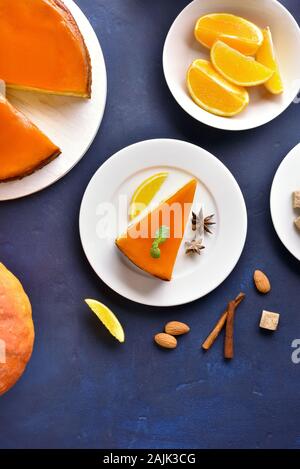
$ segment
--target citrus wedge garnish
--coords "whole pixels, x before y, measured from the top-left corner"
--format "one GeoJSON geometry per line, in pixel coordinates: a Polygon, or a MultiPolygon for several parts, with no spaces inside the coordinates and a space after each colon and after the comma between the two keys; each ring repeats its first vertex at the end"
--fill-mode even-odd
{"type": "Polygon", "coordinates": [[[222,77],[213,67],[210,62],[202,59],[198,59],[193,62],[188,71],[186,81],[187,79],[187,86],[191,96],[195,102],[197,104],[204,109],[216,115],[228,117],[233,116],[241,112],[246,107],[249,102],[249,96],[247,91],[243,88],[233,85],[222,77]]]}
{"type": "Polygon", "coordinates": [[[147,207],[166,179],[168,175],[167,171],[154,174],[145,180],[138,186],[133,195],[130,203],[129,212],[129,216],[130,220],[134,219],[137,216],[147,207]]]}
{"type": "Polygon", "coordinates": [[[279,68],[275,53],[271,32],[269,28],[263,30],[264,40],[262,45],[259,49],[256,56],[256,60],[274,71],[273,76],[263,85],[273,94],[281,94],[283,91],[283,83],[280,75],[279,68]]]}
{"type": "Polygon", "coordinates": [[[120,342],[123,343],[125,340],[125,336],[124,331],[119,321],[112,311],[107,307],[103,304],[96,300],[90,299],[86,299],[85,301],[90,308],[113,336],[120,342]]]}
{"type": "Polygon", "coordinates": [[[216,69],[224,78],[238,86],[255,86],[264,83],[270,79],[274,72],[273,70],[256,61],[253,57],[246,56],[221,41],[217,41],[213,46],[211,50],[211,59],[213,64],[216,69]]]}
{"type": "Polygon", "coordinates": [[[245,19],[232,14],[222,13],[217,13],[215,14],[209,14],[199,18],[194,29],[194,33],[197,40],[206,47],[211,48],[217,40],[221,40],[242,53],[246,55],[254,55],[257,51],[263,41],[263,34],[259,27],[253,23],[245,19]]]}

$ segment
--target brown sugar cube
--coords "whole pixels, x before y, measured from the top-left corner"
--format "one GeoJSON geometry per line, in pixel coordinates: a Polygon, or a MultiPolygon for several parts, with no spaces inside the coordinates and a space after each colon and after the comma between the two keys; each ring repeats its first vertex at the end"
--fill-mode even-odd
{"type": "Polygon", "coordinates": [[[300,208],[300,190],[298,191],[293,192],[293,208],[298,209],[296,208],[300,208]]]}
{"type": "Polygon", "coordinates": [[[300,217],[298,217],[294,222],[295,225],[298,230],[300,231],[300,217]]]}
{"type": "Polygon", "coordinates": [[[266,329],[272,331],[278,330],[277,329],[279,322],[280,314],[263,310],[260,323],[260,328],[266,329]]]}

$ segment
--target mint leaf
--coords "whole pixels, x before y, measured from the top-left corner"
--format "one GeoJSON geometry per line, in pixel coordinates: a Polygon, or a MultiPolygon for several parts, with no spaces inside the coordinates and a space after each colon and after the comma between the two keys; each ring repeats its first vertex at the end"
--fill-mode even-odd
{"type": "Polygon", "coordinates": [[[170,230],[168,226],[162,225],[162,227],[161,225],[157,231],[156,231],[155,235],[155,239],[160,243],[164,242],[169,236],[170,232],[170,230]]]}
{"type": "Polygon", "coordinates": [[[152,246],[150,250],[150,254],[152,258],[156,258],[154,259],[160,258],[160,251],[159,247],[154,247],[152,246]]]}
{"type": "Polygon", "coordinates": [[[158,245],[165,242],[168,237],[169,239],[170,230],[168,226],[163,225],[156,231],[155,236],[155,238],[153,242],[150,251],[151,258],[152,257],[156,259],[161,257],[160,256],[161,252],[158,245]]]}

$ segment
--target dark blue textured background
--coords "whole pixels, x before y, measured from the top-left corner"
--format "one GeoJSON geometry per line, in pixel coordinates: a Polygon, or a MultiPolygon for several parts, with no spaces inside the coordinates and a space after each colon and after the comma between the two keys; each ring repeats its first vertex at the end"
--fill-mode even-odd
{"type": "MultiPolygon", "coordinates": [[[[299,106],[294,104],[276,120],[258,129],[236,133],[215,130],[198,123],[181,110],[171,96],[164,80],[161,62],[163,43],[169,27],[188,0],[76,0],[91,22],[101,42],[106,60],[109,86],[107,107],[100,131],[87,155],[64,179],[40,193],[24,199],[0,204],[0,258],[23,282],[32,302],[36,333],[35,349],[27,371],[19,383],[0,399],[0,448],[36,447],[103,448],[248,448],[300,448],[300,367],[291,363],[291,341],[300,337],[299,282],[300,265],[281,245],[272,227],[269,209],[269,191],[275,171],[284,156],[299,140],[299,106]],[[78,230],[78,217],[81,198],[91,177],[102,162],[119,149],[139,140],[157,137],[183,139],[201,146],[218,156],[235,175],[245,196],[249,218],[249,230],[245,249],[237,268],[221,287],[203,299],[182,307],[159,309],[137,305],[120,297],[108,289],[94,274],[82,251],[78,230]],[[199,346],[230,298],[234,297],[241,289],[247,293],[247,300],[239,309],[236,320],[236,357],[230,364],[223,361],[222,354],[223,342],[222,337],[208,354],[203,354],[199,346]],[[85,296],[98,298],[116,311],[126,330],[127,340],[123,346],[113,340],[83,303],[85,296]],[[165,352],[152,344],[153,334],[161,330],[165,321],[175,319],[190,323],[191,333],[180,340],[180,346],[174,352],[165,352]],[[265,336],[257,327],[262,308],[281,312],[281,324],[277,333],[265,336]],[[261,298],[252,287],[252,271],[259,267],[269,273],[274,288],[270,295],[261,298]]],[[[300,17],[299,0],[284,0],[285,4],[298,21],[300,17]]]]}

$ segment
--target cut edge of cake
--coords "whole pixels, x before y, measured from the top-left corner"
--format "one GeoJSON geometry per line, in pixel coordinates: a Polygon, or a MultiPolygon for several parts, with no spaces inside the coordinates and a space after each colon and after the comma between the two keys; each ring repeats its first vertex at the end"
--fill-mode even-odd
{"type": "Polygon", "coordinates": [[[13,106],[7,98],[0,93],[0,101],[4,102],[17,113],[21,116],[23,120],[28,123],[38,131],[42,135],[53,145],[54,149],[52,153],[48,155],[36,165],[25,171],[17,175],[11,176],[4,178],[0,178],[0,183],[4,183],[22,179],[25,177],[30,175],[41,169],[55,159],[62,153],[60,148],[35,124],[21,111],[13,106]]]}

